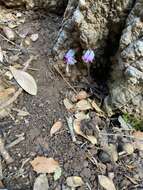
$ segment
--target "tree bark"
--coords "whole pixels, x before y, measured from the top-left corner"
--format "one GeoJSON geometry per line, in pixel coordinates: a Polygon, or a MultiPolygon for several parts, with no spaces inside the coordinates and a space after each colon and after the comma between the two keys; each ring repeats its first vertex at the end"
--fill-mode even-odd
{"type": "Polygon", "coordinates": [[[138,0],[135,4],[126,21],[125,29],[123,30],[120,42],[118,53],[116,57],[117,62],[113,69],[112,77],[112,81],[110,81],[110,94],[105,101],[106,103],[105,105],[109,108],[108,106],[112,107],[112,109],[119,108],[123,111],[131,114],[139,118],[140,119],[142,119],[143,115],[143,37],[142,39],[143,33],[143,2],[142,0],[138,0]]]}

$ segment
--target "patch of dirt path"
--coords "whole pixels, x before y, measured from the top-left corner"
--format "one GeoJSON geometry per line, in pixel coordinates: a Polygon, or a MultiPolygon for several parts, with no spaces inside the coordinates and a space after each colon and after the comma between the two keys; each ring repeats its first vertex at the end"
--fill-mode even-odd
{"type": "Polygon", "coordinates": [[[19,27],[19,31],[24,31],[28,30],[29,33],[39,33],[39,39],[32,44],[32,48],[28,51],[36,56],[38,54],[38,60],[34,61],[32,67],[36,70],[31,73],[37,81],[38,89],[38,93],[35,97],[25,94],[20,98],[16,105],[20,108],[25,107],[31,115],[18,124],[13,123],[7,127],[3,129],[6,134],[7,142],[8,143],[14,140],[18,134],[25,133],[25,140],[10,150],[10,152],[15,161],[14,160],[14,164],[4,169],[5,182],[7,187],[13,190],[32,189],[33,185],[33,181],[36,176],[33,172],[28,162],[25,172],[19,176],[18,171],[20,169],[22,162],[28,158],[32,159],[37,155],[42,155],[54,157],[63,162],[64,154],[68,154],[70,147],[71,140],[65,129],[63,131],[59,136],[56,136],[52,139],[50,139],[50,129],[52,125],[56,120],[60,119],[64,120],[64,109],[62,103],[62,101],[68,89],[64,82],[52,68],[49,62],[49,57],[50,51],[54,43],[61,22],[61,18],[60,18],[55,15],[45,15],[40,13],[34,12],[24,13],[28,15],[26,21],[23,25],[19,27]]]}

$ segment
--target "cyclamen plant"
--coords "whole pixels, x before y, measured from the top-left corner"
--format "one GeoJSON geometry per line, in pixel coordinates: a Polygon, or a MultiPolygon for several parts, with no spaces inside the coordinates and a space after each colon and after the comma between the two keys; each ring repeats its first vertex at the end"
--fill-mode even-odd
{"type": "MultiPolygon", "coordinates": [[[[88,78],[90,75],[90,63],[92,63],[94,61],[95,55],[94,51],[90,49],[86,50],[88,51],[85,51],[82,57],[83,62],[86,63],[88,71],[88,78]]],[[[71,49],[65,54],[64,58],[67,65],[66,67],[66,71],[69,72],[69,65],[73,65],[77,62],[75,58],[75,53],[77,52],[73,49],[71,49]]]]}
{"type": "Polygon", "coordinates": [[[87,50],[82,57],[82,59],[85,63],[89,64],[87,63],[92,63],[94,60],[95,55],[93,50],[87,50]]]}
{"type": "Polygon", "coordinates": [[[73,65],[77,62],[75,58],[75,52],[76,54],[75,50],[71,49],[65,54],[64,59],[67,65],[66,66],[66,70],[67,74],[69,71],[69,65],[73,65]]]}
{"type": "Polygon", "coordinates": [[[95,55],[94,51],[90,49],[86,51],[85,52],[83,56],[82,55],[82,60],[86,63],[88,74],[88,79],[90,80],[91,79],[90,74],[90,68],[91,64],[89,63],[92,63],[94,61],[95,55]]]}

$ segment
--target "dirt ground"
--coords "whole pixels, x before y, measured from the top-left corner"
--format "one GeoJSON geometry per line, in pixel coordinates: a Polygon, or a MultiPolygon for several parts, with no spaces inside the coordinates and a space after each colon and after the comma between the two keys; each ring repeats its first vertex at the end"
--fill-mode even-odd
{"type": "MultiPolygon", "coordinates": [[[[82,177],[86,185],[77,189],[82,190],[98,190],[103,189],[99,186],[97,178],[99,174],[105,175],[108,173],[114,174],[114,182],[118,190],[128,189],[129,190],[143,189],[143,185],[142,181],[143,177],[142,173],[143,161],[143,156],[140,152],[136,151],[131,155],[126,155],[120,158],[119,162],[114,164],[110,161],[105,163],[100,156],[101,150],[99,146],[94,146],[79,137],[77,142],[73,144],[66,122],[67,111],[63,104],[63,100],[69,91],[69,89],[64,81],[52,67],[49,62],[50,58],[50,53],[62,20],[59,16],[42,12],[30,12],[23,12],[26,17],[25,23],[19,26],[17,30],[25,32],[27,29],[29,34],[38,33],[40,38],[35,42],[33,42],[29,51],[30,54],[38,55],[38,57],[33,63],[31,67],[34,68],[34,71],[30,71],[36,80],[38,87],[38,92],[37,96],[31,96],[25,93],[20,96],[14,106],[19,109],[27,108],[25,109],[31,114],[21,120],[14,111],[12,112],[13,120],[9,117],[0,121],[0,126],[6,142],[6,144],[9,144],[17,138],[17,136],[24,133],[25,139],[15,146],[9,149],[9,153],[13,157],[14,161],[12,164],[8,165],[2,160],[3,175],[4,176],[3,183],[8,190],[29,190],[33,189],[33,185],[35,180],[38,175],[33,170],[29,162],[38,155],[52,157],[56,160],[58,160],[62,169],[62,175],[60,179],[54,182],[52,175],[48,174],[50,190],[68,190],[68,188],[65,181],[67,177],[73,175],[82,177]],[[52,137],[50,137],[50,129],[54,122],[61,119],[65,127],[52,137]],[[98,166],[92,162],[91,158],[95,158],[98,162],[98,166]]],[[[112,119],[98,117],[94,111],[90,112],[91,118],[90,122],[87,122],[85,126],[89,128],[86,130],[93,134],[96,132],[95,127],[98,123],[99,128],[104,132],[111,131],[113,126],[112,119]]],[[[112,137],[107,140],[117,144],[117,139],[112,137]]],[[[25,54],[21,56],[24,61],[29,56],[25,54]]],[[[114,126],[118,130],[119,125],[115,123],[114,126]]],[[[104,137],[99,141],[107,141],[104,137]]]]}

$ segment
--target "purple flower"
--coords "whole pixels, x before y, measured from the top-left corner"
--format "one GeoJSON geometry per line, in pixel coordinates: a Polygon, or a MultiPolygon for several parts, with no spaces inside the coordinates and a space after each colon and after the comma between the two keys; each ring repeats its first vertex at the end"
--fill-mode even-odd
{"type": "Polygon", "coordinates": [[[66,53],[66,55],[64,57],[65,60],[68,65],[73,65],[77,62],[75,58],[75,50],[71,49],[66,53]]]}
{"type": "Polygon", "coordinates": [[[86,51],[82,57],[82,59],[85,63],[89,63],[93,62],[95,56],[94,51],[89,49],[89,50],[86,51]]]}

